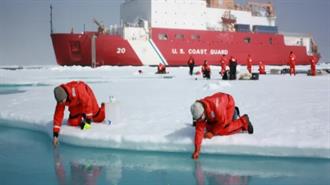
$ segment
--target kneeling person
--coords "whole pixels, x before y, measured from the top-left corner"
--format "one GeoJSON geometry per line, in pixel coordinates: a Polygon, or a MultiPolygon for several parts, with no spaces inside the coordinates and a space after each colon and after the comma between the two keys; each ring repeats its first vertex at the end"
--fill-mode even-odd
{"type": "Polygon", "coordinates": [[[91,88],[85,83],[81,81],[71,81],[71,82],[57,86],[54,90],[54,95],[57,102],[54,115],[53,122],[53,144],[58,144],[58,138],[64,115],[65,106],[67,106],[70,113],[68,120],[68,125],[73,126],[80,126],[82,130],[90,128],[91,122],[103,122],[105,118],[105,106],[104,102],[99,108],[97,101],[91,88]]]}
{"type": "Polygon", "coordinates": [[[220,135],[228,135],[246,131],[250,134],[254,133],[253,132],[253,127],[246,114],[239,118],[238,107],[236,110],[234,100],[231,95],[219,92],[212,95],[204,98],[193,103],[191,107],[191,111],[193,119],[193,124],[195,127],[195,150],[192,156],[193,159],[198,159],[201,148],[203,138],[211,139],[213,136],[220,135]]]}

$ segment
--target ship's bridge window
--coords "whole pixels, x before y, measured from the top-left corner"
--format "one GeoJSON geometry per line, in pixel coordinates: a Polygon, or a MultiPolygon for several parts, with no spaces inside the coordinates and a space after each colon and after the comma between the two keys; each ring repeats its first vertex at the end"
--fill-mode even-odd
{"type": "Polygon", "coordinates": [[[180,40],[184,39],[184,35],[182,34],[175,34],[175,38],[180,40]]]}
{"type": "Polygon", "coordinates": [[[159,40],[168,40],[168,35],[165,33],[160,33],[158,36],[159,40]]]}
{"type": "Polygon", "coordinates": [[[200,40],[200,35],[194,34],[192,34],[191,37],[192,40],[200,40]]]}
{"type": "Polygon", "coordinates": [[[247,43],[251,43],[251,38],[250,37],[246,37],[245,39],[244,37],[244,42],[247,43]]]}

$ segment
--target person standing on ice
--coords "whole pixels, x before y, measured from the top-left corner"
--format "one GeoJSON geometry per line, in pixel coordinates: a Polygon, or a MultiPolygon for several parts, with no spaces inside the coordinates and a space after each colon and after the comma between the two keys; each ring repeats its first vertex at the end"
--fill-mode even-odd
{"type": "Polygon", "coordinates": [[[316,61],[315,56],[312,56],[311,61],[311,66],[309,67],[311,67],[310,71],[310,75],[312,76],[316,76],[316,61]]]}
{"type": "Polygon", "coordinates": [[[247,63],[246,66],[247,64],[247,69],[249,73],[252,73],[252,58],[250,54],[249,54],[247,59],[247,63]]]}
{"type": "Polygon", "coordinates": [[[91,88],[85,83],[81,81],[72,81],[65,84],[62,84],[54,88],[54,95],[57,102],[54,115],[53,122],[53,144],[56,145],[58,144],[58,138],[64,115],[65,107],[67,106],[70,113],[68,120],[68,125],[73,126],[80,126],[81,129],[87,129],[91,127],[91,122],[103,122],[105,118],[105,105],[103,102],[99,108],[98,103],[91,88]]]}
{"type": "Polygon", "coordinates": [[[193,125],[195,128],[195,138],[194,142],[195,146],[195,149],[192,155],[192,159],[198,159],[201,150],[201,146],[203,138],[211,139],[214,136],[220,135],[221,136],[225,135],[229,135],[242,132],[248,132],[249,134],[253,134],[253,127],[249,119],[249,116],[246,114],[240,117],[239,113],[239,109],[235,107],[235,103],[233,98],[231,95],[224,93],[220,92],[196,101],[192,104],[191,108],[191,112],[193,119],[193,125]]]}
{"type": "Polygon", "coordinates": [[[210,79],[211,78],[210,74],[211,76],[211,70],[207,60],[204,60],[204,64],[202,66],[202,70],[203,78],[210,79]]]}
{"type": "Polygon", "coordinates": [[[157,72],[155,73],[160,74],[165,74],[166,72],[166,66],[164,64],[160,63],[159,64],[157,67],[157,72]]]}
{"type": "Polygon", "coordinates": [[[220,60],[221,69],[220,73],[222,77],[225,75],[227,64],[227,60],[225,55],[222,55],[221,59],[220,60]]]}
{"type": "Polygon", "coordinates": [[[265,66],[261,60],[259,63],[259,67],[258,71],[259,69],[259,74],[266,74],[266,71],[265,66]]]}
{"type": "Polygon", "coordinates": [[[296,57],[294,53],[293,52],[292,50],[289,55],[289,59],[288,64],[290,67],[290,76],[292,75],[296,75],[295,67],[296,57]]]}
{"type": "Polygon", "coordinates": [[[193,69],[195,65],[195,61],[193,57],[191,55],[190,58],[188,60],[187,64],[189,67],[189,74],[192,75],[193,75],[193,69]]]}
{"type": "Polygon", "coordinates": [[[237,62],[235,58],[236,57],[231,56],[230,60],[229,61],[229,66],[230,70],[229,74],[230,72],[229,79],[232,80],[236,80],[237,66],[237,62]]]}

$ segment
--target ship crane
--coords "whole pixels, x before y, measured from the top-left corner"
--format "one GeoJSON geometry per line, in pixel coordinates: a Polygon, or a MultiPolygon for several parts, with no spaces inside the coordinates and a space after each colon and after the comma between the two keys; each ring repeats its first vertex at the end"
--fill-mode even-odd
{"type": "Polygon", "coordinates": [[[94,18],[93,21],[98,27],[98,33],[103,33],[104,34],[108,32],[108,30],[109,29],[105,28],[104,24],[101,23],[94,18]]]}
{"type": "MultiPolygon", "coordinates": [[[[262,9],[266,11],[266,16],[269,17],[274,17],[275,15],[274,9],[273,8],[272,3],[268,2],[270,3],[264,3],[249,1],[248,4],[250,7],[254,7],[258,9],[262,9]]],[[[255,11],[254,13],[256,13],[255,11]]]]}
{"type": "Polygon", "coordinates": [[[231,14],[230,10],[227,10],[227,12],[226,10],[221,18],[224,28],[224,31],[228,31],[233,32],[235,31],[234,25],[236,22],[236,18],[235,16],[231,14]]]}

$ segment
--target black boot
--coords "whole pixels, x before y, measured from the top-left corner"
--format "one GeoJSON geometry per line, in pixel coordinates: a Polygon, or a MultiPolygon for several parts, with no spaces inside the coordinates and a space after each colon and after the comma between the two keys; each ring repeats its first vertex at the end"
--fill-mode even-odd
{"type": "Polygon", "coordinates": [[[85,122],[83,121],[81,121],[80,126],[80,127],[82,131],[85,125],[85,122]]]}
{"type": "Polygon", "coordinates": [[[248,129],[247,130],[249,134],[253,134],[254,131],[252,123],[251,123],[248,115],[246,115],[248,114],[242,115],[246,117],[248,124],[248,129]]]}

